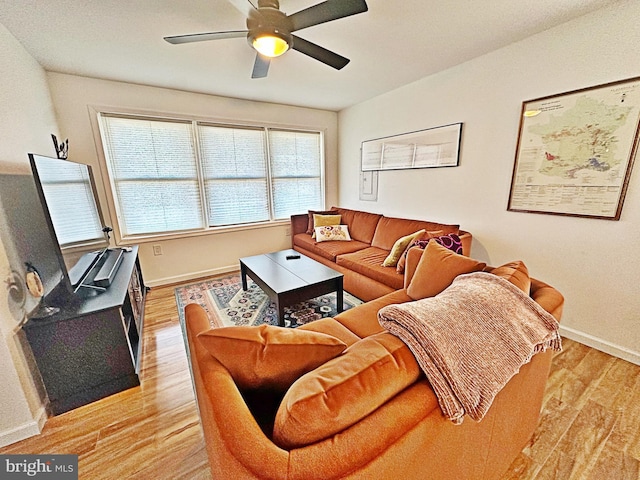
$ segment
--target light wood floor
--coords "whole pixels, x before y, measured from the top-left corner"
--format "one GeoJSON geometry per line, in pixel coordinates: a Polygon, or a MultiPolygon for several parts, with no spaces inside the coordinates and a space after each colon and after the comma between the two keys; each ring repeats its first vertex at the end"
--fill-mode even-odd
{"type": "MultiPolygon", "coordinates": [[[[123,392],[48,420],[42,434],[1,449],[0,454],[21,453],[73,453],[79,455],[80,479],[216,479],[209,469],[193,395],[173,290],[175,286],[153,288],[149,293],[146,306],[141,386],[123,392]]],[[[540,426],[529,444],[503,479],[575,479],[640,480],[640,367],[571,341],[564,340],[564,351],[555,357],[545,399],[540,426]]]]}

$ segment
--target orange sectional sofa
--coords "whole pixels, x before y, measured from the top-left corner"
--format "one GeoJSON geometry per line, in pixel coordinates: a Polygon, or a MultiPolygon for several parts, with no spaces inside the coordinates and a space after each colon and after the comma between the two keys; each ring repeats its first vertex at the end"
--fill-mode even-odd
{"type": "Polygon", "coordinates": [[[369,301],[402,288],[405,284],[404,274],[399,272],[393,267],[383,267],[382,263],[389,254],[397,240],[422,229],[435,235],[457,234],[462,242],[463,254],[469,256],[471,247],[472,236],[469,232],[461,231],[459,226],[426,221],[389,217],[373,213],[336,207],[322,213],[328,214],[332,212],[341,216],[341,224],[347,225],[351,241],[339,241],[317,242],[312,236],[313,212],[291,216],[291,228],[292,248],[303,254],[344,274],[344,289],[364,301],[369,301]]]}
{"type": "Polygon", "coordinates": [[[193,382],[213,478],[228,479],[303,480],[360,479],[455,480],[498,479],[521,452],[537,425],[552,356],[551,349],[534,354],[497,394],[482,421],[467,419],[458,426],[444,415],[435,392],[406,344],[383,328],[377,318],[380,309],[417,302],[416,295],[430,296],[447,287],[459,273],[483,271],[501,277],[530,295],[520,295],[560,321],[564,300],[559,292],[543,282],[530,277],[522,261],[494,268],[428,243],[426,250],[411,249],[407,258],[408,285],[328,319],[317,320],[293,330],[276,327],[234,327],[211,329],[205,309],[194,303],[185,307],[185,324],[193,382]]]}

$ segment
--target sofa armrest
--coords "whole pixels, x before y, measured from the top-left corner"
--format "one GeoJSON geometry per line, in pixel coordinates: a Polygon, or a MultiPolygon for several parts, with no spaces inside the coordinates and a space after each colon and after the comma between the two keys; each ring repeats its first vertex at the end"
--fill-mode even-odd
{"type": "Polygon", "coordinates": [[[293,239],[296,234],[302,233],[306,233],[308,226],[308,221],[309,217],[308,214],[296,214],[291,216],[291,225],[290,229],[291,235],[291,241],[292,249],[294,244],[293,239]]]}
{"type": "Polygon", "coordinates": [[[535,278],[531,278],[531,282],[530,297],[534,300],[548,312],[554,316],[559,323],[562,316],[564,304],[564,297],[560,292],[550,285],[535,278]]]}
{"type": "Polygon", "coordinates": [[[291,216],[291,237],[299,233],[306,233],[308,226],[308,221],[309,217],[308,214],[296,214],[291,216]]]}
{"type": "Polygon", "coordinates": [[[470,256],[472,243],[472,234],[469,232],[462,230],[460,230],[458,234],[462,244],[463,254],[463,255],[468,256],[470,256]]]}

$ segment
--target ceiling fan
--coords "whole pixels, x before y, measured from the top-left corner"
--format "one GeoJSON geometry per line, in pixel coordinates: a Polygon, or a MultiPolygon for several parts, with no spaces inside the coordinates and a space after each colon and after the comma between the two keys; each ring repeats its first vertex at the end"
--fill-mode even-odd
{"type": "Polygon", "coordinates": [[[279,0],[259,0],[256,8],[251,0],[228,0],[246,16],[247,30],[203,33],[163,37],[170,44],[179,44],[220,39],[246,37],[248,42],[257,52],[252,74],[252,78],[262,78],[267,76],[271,59],[281,55],[290,49],[297,51],[339,70],[348,64],[350,60],[318,45],[291,34],[296,31],[323,23],[368,11],[366,0],[327,0],[288,16],[279,9],[279,0]]]}

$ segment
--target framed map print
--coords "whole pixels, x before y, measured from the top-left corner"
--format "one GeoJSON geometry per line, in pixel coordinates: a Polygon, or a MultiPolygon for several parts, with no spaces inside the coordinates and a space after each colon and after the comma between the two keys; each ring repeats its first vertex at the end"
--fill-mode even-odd
{"type": "Polygon", "coordinates": [[[508,206],[509,211],[553,214],[619,220],[633,163],[638,147],[640,115],[640,77],[523,102],[518,139],[508,206]]]}

